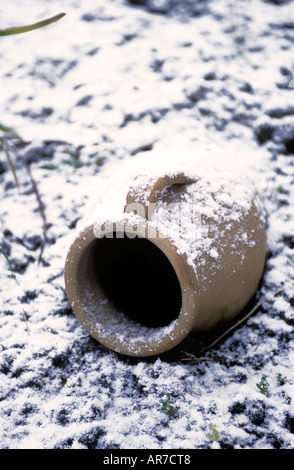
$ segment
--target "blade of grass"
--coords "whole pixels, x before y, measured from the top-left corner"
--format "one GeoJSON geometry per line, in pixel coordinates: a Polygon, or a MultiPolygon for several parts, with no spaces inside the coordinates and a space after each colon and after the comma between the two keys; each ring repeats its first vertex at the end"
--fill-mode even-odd
{"type": "Polygon", "coordinates": [[[37,29],[41,28],[59,20],[60,19],[65,16],[65,13],[61,13],[59,14],[54,16],[36,23],[30,25],[13,27],[5,29],[0,29],[0,36],[4,36],[18,34],[28,32],[37,29]]]}
{"type": "Polygon", "coordinates": [[[0,141],[2,145],[4,151],[8,162],[10,167],[13,174],[14,179],[19,193],[20,191],[20,187],[16,172],[15,167],[11,158],[5,138],[0,138],[0,141]]]}
{"type": "Polygon", "coordinates": [[[8,264],[10,273],[11,273],[11,277],[17,282],[17,280],[14,272],[10,261],[8,256],[2,248],[0,248],[0,252],[4,257],[6,260],[8,264]]]}
{"type": "Polygon", "coordinates": [[[0,131],[2,131],[6,134],[12,135],[11,136],[11,137],[21,141],[22,143],[23,141],[23,140],[19,134],[12,128],[4,125],[1,122],[0,125],[0,131]]]}

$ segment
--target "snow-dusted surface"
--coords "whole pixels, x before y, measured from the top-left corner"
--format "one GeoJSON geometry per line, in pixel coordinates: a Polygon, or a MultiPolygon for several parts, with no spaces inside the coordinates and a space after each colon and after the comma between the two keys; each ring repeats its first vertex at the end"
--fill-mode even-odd
{"type": "MultiPolygon", "coordinates": [[[[0,155],[0,199],[1,249],[8,256],[16,278],[12,278],[6,258],[0,254],[1,283],[0,374],[0,448],[167,449],[216,448],[292,448],[294,444],[293,374],[294,240],[294,89],[293,72],[294,18],[293,3],[281,0],[221,1],[147,1],[148,7],[136,6],[125,0],[82,2],[68,0],[61,3],[66,16],[59,22],[44,29],[23,35],[1,38],[1,123],[15,128],[27,143],[17,148],[13,158],[20,185],[19,192],[3,151],[0,155]],[[264,278],[256,299],[266,297],[260,309],[235,331],[199,357],[202,344],[190,337],[170,353],[145,360],[115,355],[93,340],[72,313],[64,289],[63,272],[65,255],[80,220],[98,193],[104,191],[110,201],[124,188],[124,170],[128,165],[141,167],[140,159],[152,152],[195,153],[195,164],[200,165],[208,150],[216,160],[251,176],[263,195],[268,215],[268,259],[264,278]],[[28,164],[45,207],[47,243],[40,261],[43,223],[36,196],[24,164],[28,164]],[[160,401],[168,392],[175,399],[173,415],[162,412],[160,401]],[[263,395],[257,386],[264,374],[269,384],[268,393],[263,395]],[[215,425],[221,437],[217,442],[209,438],[211,424],[215,425]],[[78,153],[78,165],[70,164],[78,153]],[[279,373],[285,378],[281,383],[277,378],[279,373]]],[[[60,12],[60,2],[54,1],[16,1],[0,8],[2,28],[32,22],[60,12]]]]}

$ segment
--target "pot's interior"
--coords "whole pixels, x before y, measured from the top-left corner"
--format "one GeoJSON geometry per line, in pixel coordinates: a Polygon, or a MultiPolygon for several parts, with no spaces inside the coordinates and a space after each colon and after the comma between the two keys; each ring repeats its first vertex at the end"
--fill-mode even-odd
{"type": "Polygon", "coordinates": [[[108,297],[118,309],[131,319],[145,326],[153,328],[168,325],[180,315],[182,301],[180,283],[173,267],[167,257],[155,244],[148,240],[140,237],[130,238],[125,234],[114,234],[114,238],[105,238],[97,239],[94,244],[93,252],[97,281],[108,297]]]}

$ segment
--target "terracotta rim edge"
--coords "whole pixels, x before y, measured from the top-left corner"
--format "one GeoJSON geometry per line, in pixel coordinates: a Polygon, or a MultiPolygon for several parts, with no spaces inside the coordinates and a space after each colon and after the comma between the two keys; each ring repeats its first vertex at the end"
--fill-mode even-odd
{"type": "MultiPolygon", "coordinates": [[[[147,332],[148,338],[136,337],[136,330],[130,335],[129,331],[121,334],[117,338],[113,335],[109,311],[118,319],[120,314],[114,305],[108,302],[108,312],[104,315],[96,302],[100,299],[93,300],[93,305],[89,299],[89,292],[80,279],[79,271],[85,268],[86,260],[85,254],[91,250],[90,246],[98,239],[94,234],[95,224],[90,223],[81,231],[69,248],[66,260],[64,276],[67,295],[74,313],[92,337],[108,348],[122,354],[133,356],[149,356],[164,353],[178,345],[192,330],[198,310],[198,290],[195,284],[195,274],[183,255],[179,255],[171,241],[167,238],[161,236],[156,227],[157,237],[149,238],[145,236],[149,222],[143,221],[137,225],[137,234],[157,246],[167,258],[171,264],[177,276],[181,290],[182,304],[178,317],[167,326],[155,328],[146,328],[141,329],[138,323],[138,336],[141,330],[147,332]],[[109,325],[109,333],[106,332],[109,325]]],[[[106,303],[105,295],[100,291],[101,306],[106,303]]],[[[119,221],[120,226],[127,226],[127,218],[119,221]]],[[[99,291],[99,285],[94,288],[99,291]]]]}

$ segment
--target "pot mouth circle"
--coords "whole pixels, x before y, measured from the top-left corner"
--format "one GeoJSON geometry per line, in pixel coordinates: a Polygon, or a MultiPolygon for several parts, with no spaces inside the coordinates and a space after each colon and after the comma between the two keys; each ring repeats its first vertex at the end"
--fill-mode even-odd
{"type": "Polygon", "coordinates": [[[113,238],[104,237],[96,241],[93,247],[92,253],[96,278],[109,300],[127,317],[137,323],[150,328],[156,328],[166,326],[178,317],[182,303],[182,298],[180,284],[173,267],[164,253],[154,244],[147,239],[139,236],[129,238],[127,233],[115,232],[113,238]]]}
{"type": "Polygon", "coordinates": [[[79,235],[69,249],[65,267],[65,284],[68,297],[74,312],[91,336],[110,349],[123,354],[134,356],[148,356],[162,353],[176,346],[188,335],[193,326],[196,299],[194,290],[188,288],[191,281],[183,260],[169,239],[161,237],[145,238],[146,221],[138,227],[136,235],[126,232],[113,232],[100,238],[95,237],[92,225],[87,226],[79,235]]]}

